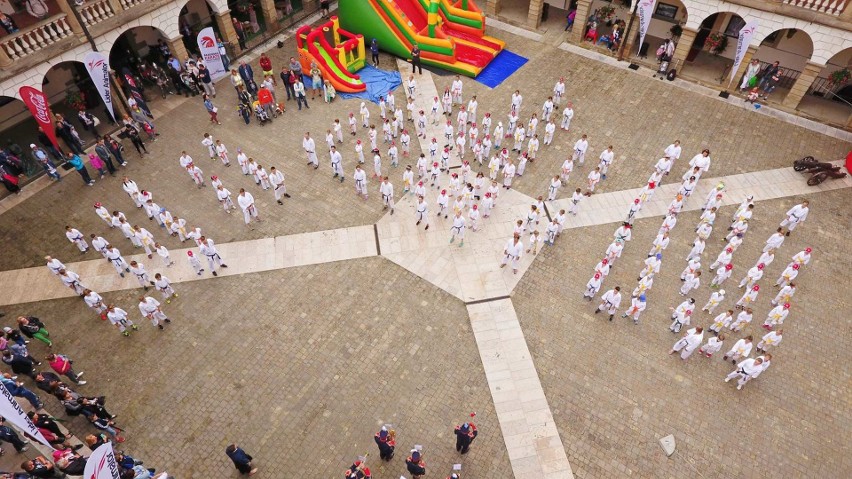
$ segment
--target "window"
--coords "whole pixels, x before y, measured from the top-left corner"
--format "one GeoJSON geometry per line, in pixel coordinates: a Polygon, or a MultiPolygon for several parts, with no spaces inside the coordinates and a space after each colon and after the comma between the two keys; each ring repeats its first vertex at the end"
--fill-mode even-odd
{"type": "Polygon", "coordinates": [[[658,3],[655,11],[654,16],[670,20],[675,20],[679,7],[674,5],[663,3],[658,3]]]}
{"type": "Polygon", "coordinates": [[[738,38],[739,32],[746,24],[745,20],[738,16],[733,16],[730,20],[725,31],[725,35],[735,38],[738,38]]]}

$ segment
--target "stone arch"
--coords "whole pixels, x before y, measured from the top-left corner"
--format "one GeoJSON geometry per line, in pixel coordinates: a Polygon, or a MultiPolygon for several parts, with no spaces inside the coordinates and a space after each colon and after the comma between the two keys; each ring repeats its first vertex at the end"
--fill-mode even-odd
{"type": "Polygon", "coordinates": [[[70,59],[58,62],[53,62],[42,78],[41,91],[48,97],[52,112],[56,114],[63,114],[77,129],[79,134],[85,139],[91,139],[96,136],[94,132],[86,132],[82,125],[78,120],[78,114],[80,107],[98,118],[102,124],[110,120],[104,104],[81,59],[70,59]],[[78,103],[72,104],[72,99],[78,103]]]}
{"type": "Polygon", "coordinates": [[[109,50],[102,50],[104,54],[108,55],[110,59],[110,67],[114,70],[118,70],[122,67],[135,62],[137,57],[144,61],[145,58],[157,56],[156,47],[160,39],[168,41],[170,38],[167,32],[155,26],[147,24],[142,24],[123,29],[115,38],[112,42],[109,50]],[[117,50],[127,50],[123,54],[119,55],[117,50]]]}
{"type": "Polygon", "coordinates": [[[9,95],[0,95],[0,131],[3,131],[4,137],[19,145],[23,149],[28,152],[30,143],[38,143],[36,140],[36,135],[38,124],[32,116],[28,108],[20,98],[17,91],[13,94],[10,90],[9,95]]]}
{"type": "Polygon", "coordinates": [[[803,30],[794,28],[778,29],[763,37],[758,46],[753,57],[758,59],[762,62],[770,62],[778,61],[786,68],[801,72],[814,53],[814,43],[809,34],[803,30]]]}
{"type": "MultiPolygon", "coordinates": [[[[655,5],[653,14],[650,21],[646,39],[650,37],[655,40],[664,40],[673,37],[670,31],[674,25],[684,27],[688,20],[690,13],[684,0],[668,0],[661,6],[659,2],[655,5]]],[[[657,46],[650,41],[649,49],[652,53],[657,46]]]]}

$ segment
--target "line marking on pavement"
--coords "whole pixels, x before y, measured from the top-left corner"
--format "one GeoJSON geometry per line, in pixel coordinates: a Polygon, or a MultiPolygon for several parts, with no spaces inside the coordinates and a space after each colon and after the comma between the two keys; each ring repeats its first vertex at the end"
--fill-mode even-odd
{"type": "Polygon", "coordinates": [[[509,295],[504,295],[502,296],[488,298],[472,301],[465,303],[466,306],[468,306],[485,303],[493,301],[503,300],[505,299],[509,299],[512,297],[509,295]]]}
{"type": "Polygon", "coordinates": [[[378,228],[377,224],[373,224],[373,228],[375,240],[376,254],[381,257],[381,247],[378,232],[378,228]]]}

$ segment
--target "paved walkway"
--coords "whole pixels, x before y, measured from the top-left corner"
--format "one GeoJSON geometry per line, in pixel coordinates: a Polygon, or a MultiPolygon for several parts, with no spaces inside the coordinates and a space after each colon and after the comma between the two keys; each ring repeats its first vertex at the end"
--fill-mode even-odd
{"type": "MultiPolygon", "coordinates": [[[[377,224],[216,245],[230,268],[220,271],[222,277],[381,255],[467,303],[469,315],[515,477],[520,478],[569,478],[573,475],[509,295],[535,258],[531,253],[524,256],[518,275],[499,267],[503,247],[511,236],[514,222],[526,216],[533,199],[514,190],[501,192],[491,218],[480,220],[480,231],[467,231],[465,246],[448,245],[450,220],[436,216],[435,203],[437,192],[433,187],[427,194],[432,227],[427,232],[414,225],[415,198],[411,195],[399,198],[394,215],[386,214],[377,224]]],[[[828,181],[816,187],[807,186],[803,175],[789,168],[701,180],[693,197],[685,206],[685,210],[699,209],[707,193],[721,180],[726,186],[724,204],[737,204],[749,193],[758,201],[850,187],[852,178],[828,181]]],[[[45,267],[0,272],[0,289],[6,293],[0,300],[0,306],[73,296],[45,267]]],[[[624,218],[628,206],[639,189],[599,194],[583,200],[578,216],[567,219],[566,229],[617,222],[624,218]]],[[[111,266],[102,259],[67,264],[69,268],[81,275],[86,286],[100,292],[135,289],[139,287],[135,277],[118,278],[111,266]]],[[[663,215],[679,186],[678,181],[662,186],[639,214],[639,218],[663,215]]],[[[177,264],[166,270],[169,278],[176,283],[210,278],[209,271],[198,277],[185,259],[186,249],[170,252],[177,264]]],[[[149,270],[162,271],[159,257],[149,260],[143,255],[126,256],[146,264],[149,270]]],[[[568,207],[568,199],[548,203],[550,213],[568,207]]],[[[543,232],[548,218],[543,215],[537,228],[543,232]]]]}

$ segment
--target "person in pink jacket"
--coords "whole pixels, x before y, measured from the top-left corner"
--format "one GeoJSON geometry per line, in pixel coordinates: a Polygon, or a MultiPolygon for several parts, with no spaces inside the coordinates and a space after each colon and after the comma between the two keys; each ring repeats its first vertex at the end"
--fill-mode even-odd
{"type": "Polygon", "coordinates": [[[106,167],[105,163],[101,160],[99,156],[94,153],[91,153],[88,155],[90,164],[99,172],[100,178],[104,178],[106,171],[106,167]]]}
{"type": "Polygon", "coordinates": [[[83,375],[83,372],[77,373],[72,369],[73,362],[67,356],[60,354],[51,354],[46,358],[49,363],[50,367],[58,374],[66,376],[74,383],[78,385],[83,385],[87,382],[79,380],[79,377],[83,375]]]}

